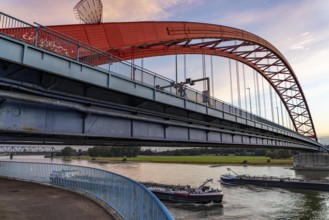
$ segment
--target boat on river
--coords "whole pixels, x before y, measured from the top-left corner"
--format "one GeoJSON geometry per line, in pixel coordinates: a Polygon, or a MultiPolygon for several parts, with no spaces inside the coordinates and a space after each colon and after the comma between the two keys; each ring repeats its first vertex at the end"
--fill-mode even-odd
{"type": "Polygon", "coordinates": [[[192,187],[188,185],[183,186],[181,185],[169,185],[153,183],[143,183],[147,188],[157,196],[160,200],[173,202],[176,203],[203,203],[203,204],[212,202],[215,203],[221,203],[223,198],[223,194],[222,190],[210,188],[209,186],[205,185],[213,180],[208,178],[201,186],[197,187],[192,187]]]}
{"type": "MultiPolygon", "coordinates": [[[[160,200],[164,200],[179,203],[207,203],[211,202],[218,203],[222,202],[223,194],[221,190],[210,188],[207,184],[213,179],[208,179],[200,186],[195,188],[188,185],[183,186],[179,185],[170,185],[151,183],[143,183],[147,188],[157,196],[160,200]]],[[[50,183],[55,185],[66,186],[73,188],[78,188],[86,190],[92,189],[96,186],[106,187],[110,187],[114,184],[121,184],[110,180],[110,179],[92,176],[82,175],[79,170],[61,170],[57,171],[53,171],[50,175],[50,183]]]]}
{"type": "Polygon", "coordinates": [[[109,187],[115,184],[119,184],[109,178],[86,175],[81,174],[80,170],[73,170],[67,169],[69,170],[63,170],[53,171],[50,175],[50,183],[56,185],[74,188],[81,188],[87,190],[92,189],[96,186],[105,187],[109,187]]]}
{"type": "Polygon", "coordinates": [[[234,174],[229,173],[221,176],[219,181],[224,185],[229,185],[234,186],[245,185],[263,187],[283,188],[292,189],[314,190],[323,191],[329,191],[329,180],[312,180],[293,178],[286,177],[282,178],[281,177],[265,176],[260,176],[240,175],[228,168],[228,170],[233,172],[234,174]]]}

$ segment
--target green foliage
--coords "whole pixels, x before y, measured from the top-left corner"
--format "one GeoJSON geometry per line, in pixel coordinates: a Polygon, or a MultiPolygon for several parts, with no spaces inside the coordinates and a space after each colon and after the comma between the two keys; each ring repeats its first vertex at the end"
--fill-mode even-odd
{"type": "Polygon", "coordinates": [[[266,150],[264,149],[255,149],[254,152],[255,152],[255,156],[262,156],[266,155],[266,150]]]}
{"type": "Polygon", "coordinates": [[[111,147],[109,146],[94,146],[93,148],[89,148],[88,151],[88,155],[92,157],[111,157],[112,155],[111,151],[111,147]]]}
{"type": "MultiPolygon", "coordinates": [[[[138,156],[127,159],[127,161],[142,162],[149,162],[172,163],[178,163],[201,164],[241,164],[241,160],[242,161],[246,160],[248,165],[260,165],[267,164],[268,157],[262,156],[222,156],[224,155],[218,156],[213,155],[207,156],[157,156],[151,155],[152,156],[141,155],[138,156]]],[[[116,162],[124,161],[123,158],[125,157],[99,157],[95,158],[95,157],[84,156],[80,159],[90,160],[105,161],[118,161],[116,162]]],[[[271,159],[271,165],[292,165],[293,162],[292,159],[271,159]]]]}
{"type": "Polygon", "coordinates": [[[214,147],[207,147],[205,148],[191,148],[181,149],[162,151],[157,151],[155,152],[149,149],[141,151],[139,155],[156,155],[177,156],[185,156],[204,155],[232,155],[249,156],[253,155],[258,156],[265,156],[267,150],[263,149],[252,149],[236,148],[228,147],[230,148],[214,147]]]}
{"type": "Polygon", "coordinates": [[[291,150],[288,150],[281,149],[277,150],[268,150],[266,151],[266,155],[264,156],[270,157],[272,159],[284,159],[291,158],[293,155],[291,150]]]}
{"type": "Polygon", "coordinates": [[[112,146],[96,146],[92,148],[89,148],[88,151],[88,155],[92,157],[136,157],[139,153],[141,148],[139,147],[125,147],[119,146],[121,147],[116,146],[110,147],[112,146]]]}
{"type": "MultiPolygon", "coordinates": [[[[245,161],[250,165],[257,165],[266,164],[268,159],[268,157],[262,156],[214,156],[216,155],[208,156],[145,156],[139,155],[139,156],[135,158],[129,159],[129,161],[141,161],[150,162],[173,163],[185,163],[208,164],[241,164],[241,161],[245,161]]],[[[292,164],[292,160],[290,159],[275,159],[271,160],[271,165],[290,165],[292,164]]]]}
{"type": "Polygon", "coordinates": [[[68,157],[73,156],[77,154],[77,151],[71,147],[65,147],[65,148],[61,150],[61,154],[62,156],[66,156],[68,157]]]}

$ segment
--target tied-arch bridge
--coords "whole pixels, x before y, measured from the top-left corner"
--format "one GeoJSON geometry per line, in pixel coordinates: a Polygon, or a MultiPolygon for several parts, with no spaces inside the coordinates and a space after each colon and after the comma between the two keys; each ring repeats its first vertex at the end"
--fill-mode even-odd
{"type": "Polygon", "coordinates": [[[310,111],[305,96],[299,83],[296,75],[286,59],[276,48],[267,41],[254,34],[238,29],[225,26],[201,23],[189,22],[127,22],[123,23],[84,24],[76,25],[52,26],[51,28],[114,55],[124,60],[156,56],[178,54],[203,54],[221,56],[236,60],[245,64],[256,70],[260,74],[269,82],[278,94],[287,109],[296,131],[301,134],[317,140],[316,134],[310,111]]]}
{"type": "Polygon", "coordinates": [[[1,13],[0,46],[0,95],[1,101],[0,124],[1,134],[0,139],[2,143],[67,144],[78,144],[184,146],[231,146],[285,148],[312,151],[321,151],[324,147],[317,142],[317,138],[309,107],[295,73],[283,55],[271,44],[258,36],[245,31],[225,26],[188,22],[134,22],[66,25],[45,27],[41,25],[32,25],[1,13]],[[201,92],[188,88],[184,97],[177,94],[177,80],[172,80],[125,61],[140,58],[172,54],[203,54],[221,56],[236,60],[253,68],[267,80],[278,94],[288,113],[294,129],[292,130],[256,115],[228,104],[201,92]]]}

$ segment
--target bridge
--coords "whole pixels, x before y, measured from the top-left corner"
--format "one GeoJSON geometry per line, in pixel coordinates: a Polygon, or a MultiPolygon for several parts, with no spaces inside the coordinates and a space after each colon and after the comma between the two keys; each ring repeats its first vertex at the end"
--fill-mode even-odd
{"type": "Polygon", "coordinates": [[[3,145],[5,146],[0,146],[0,154],[4,154],[4,155],[8,154],[10,155],[10,159],[13,159],[15,153],[16,154],[24,155],[27,154],[49,154],[51,158],[52,157],[53,157],[56,152],[60,152],[60,150],[56,150],[54,147],[44,146],[21,146],[19,145],[15,146],[3,145]]]}
{"type": "Polygon", "coordinates": [[[310,111],[305,97],[296,75],[286,59],[273,45],[256,35],[242,30],[224,26],[189,22],[134,22],[68,25],[46,27],[39,24],[32,25],[1,12],[0,22],[0,144],[33,144],[126,145],[159,146],[225,146],[283,148],[317,152],[323,150],[323,146],[318,142],[310,111]],[[203,54],[226,57],[232,60],[238,61],[252,68],[264,77],[278,95],[293,126],[289,128],[262,117],[250,111],[232,105],[210,96],[211,78],[204,76],[200,79],[186,79],[181,83],[150,71],[126,60],[172,54],[203,54]],[[208,81],[207,89],[201,92],[188,87],[198,81],[208,81]]]}

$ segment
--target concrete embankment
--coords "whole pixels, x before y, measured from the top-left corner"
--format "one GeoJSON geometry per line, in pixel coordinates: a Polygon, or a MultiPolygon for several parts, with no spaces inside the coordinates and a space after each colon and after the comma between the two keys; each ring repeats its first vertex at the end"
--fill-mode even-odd
{"type": "Polygon", "coordinates": [[[0,219],[5,220],[29,219],[61,220],[70,220],[74,219],[85,220],[95,219],[100,220],[107,220],[115,219],[112,215],[99,205],[90,199],[76,193],[61,189],[34,183],[5,179],[0,178],[0,219]]]}
{"type": "Polygon", "coordinates": [[[320,170],[328,171],[329,169],[329,153],[317,152],[319,153],[300,153],[294,156],[294,169],[299,170],[307,170],[322,171],[320,170]]]}

